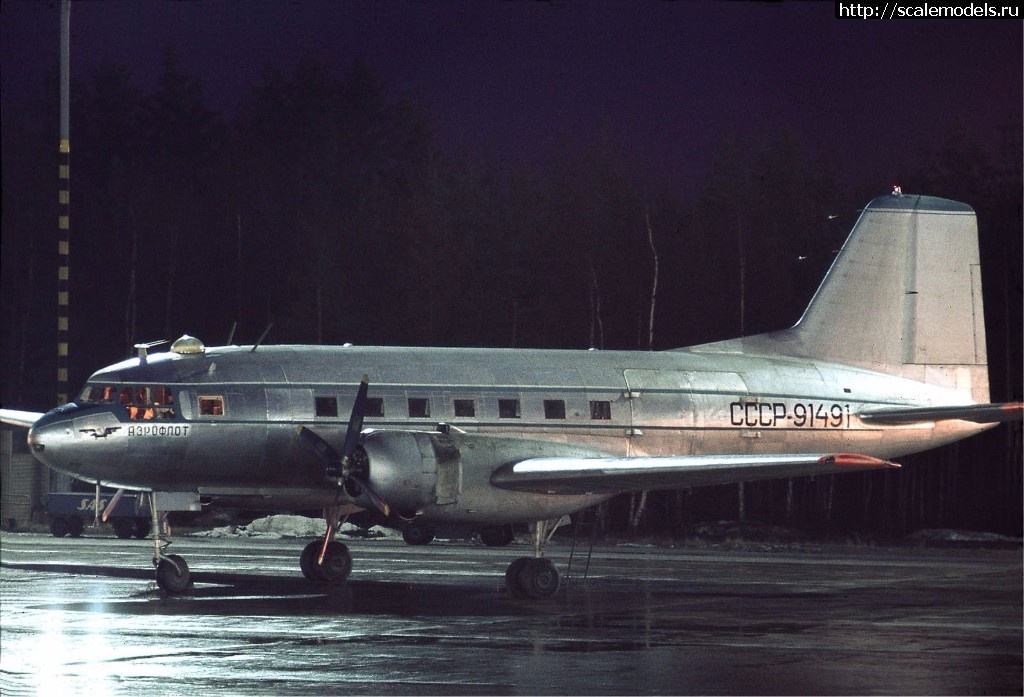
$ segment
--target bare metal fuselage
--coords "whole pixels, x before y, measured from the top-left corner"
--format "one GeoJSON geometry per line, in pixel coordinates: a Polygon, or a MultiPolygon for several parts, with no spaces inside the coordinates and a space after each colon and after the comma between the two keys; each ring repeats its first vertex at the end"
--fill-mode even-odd
{"type": "MultiPolygon", "coordinates": [[[[391,451],[371,464],[370,477],[377,487],[396,492],[399,512],[428,519],[500,522],[548,518],[583,508],[616,493],[607,489],[554,494],[514,491],[492,485],[492,477],[504,464],[532,457],[655,457],[704,454],[854,452],[886,458],[931,448],[983,430],[986,426],[957,420],[892,426],[863,422],[857,415],[870,406],[960,403],[964,397],[953,390],[864,369],[805,359],[755,356],[698,349],[658,352],[444,349],[368,347],[269,346],[212,348],[197,354],[164,353],[129,360],[97,372],[88,380],[91,388],[169,388],[174,394],[175,410],[142,418],[120,404],[81,404],[45,426],[46,451],[36,453],[50,465],[85,478],[128,487],[190,491],[270,507],[317,508],[337,502],[338,490],[325,480],[323,464],[295,435],[305,425],[330,442],[342,442],[360,376],[368,375],[375,409],[365,417],[366,428],[417,435],[387,443],[391,451]],[[203,408],[216,397],[219,414],[203,408]],[[452,426],[450,433],[437,432],[439,422],[452,426]],[[444,458],[445,448],[456,449],[458,457],[444,458]]],[[[713,472],[686,484],[711,484],[737,480],[734,472],[718,478],[713,472]]],[[[654,488],[658,482],[639,482],[641,488],[654,488]]]]}

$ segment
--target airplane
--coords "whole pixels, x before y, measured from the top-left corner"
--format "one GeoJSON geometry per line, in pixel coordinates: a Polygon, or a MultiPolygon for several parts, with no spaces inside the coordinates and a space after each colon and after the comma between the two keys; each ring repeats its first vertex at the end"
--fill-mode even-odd
{"type": "MultiPolygon", "coordinates": [[[[139,345],[137,356],[94,372],[77,399],[45,413],[0,410],[2,420],[29,427],[28,444],[39,462],[89,482],[152,492],[154,529],[159,510],[197,510],[203,502],[220,501],[262,509],[323,509],[328,532],[302,549],[298,566],[310,581],[343,583],[353,567],[349,549],[334,537],[346,515],[368,509],[408,521],[421,540],[435,523],[482,524],[485,542],[498,545],[511,539],[511,524],[533,523],[533,554],[512,561],[504,577],[516,598],[550,599],[560,587],[560,573],[542,551],[551,523],[621,493],[896,467],[893,458],[960,440],[1006,421],[1021,421],[1024,402],[990,403],[976,218],[968,204],[896,192],[867,204],[800,320],[788,329],[684,348],[660,351],[557,350],[283,345],[207,346],[187,334],[157,354],[153,344],[139,345]]],[[[157,534],[153,559],[157,584],[166,594],[185,593],[191,586],[190,568],[180,555],[166,553],[167,536],[157,534]]]]}

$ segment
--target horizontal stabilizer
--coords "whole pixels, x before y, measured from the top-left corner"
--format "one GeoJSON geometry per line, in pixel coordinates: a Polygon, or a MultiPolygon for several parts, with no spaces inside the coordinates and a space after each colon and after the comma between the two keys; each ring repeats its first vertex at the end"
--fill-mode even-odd
{"type": "Polygon", "coordinates": [[[1024,403],[1018,402],[934,407],[900,407],[872,409],[859,413],[859,418],[866,423],[891,424],[905,424],[946,420],[962,420],[978,423],[994,423],[1012,421],[1021,421],[1024,416],[1024,403]]]}
{"type": "Polygon", "coordinates": [[[563,457],[533,458],[506,465],[493,474],[490,483],[501,488],[547,494],[572,494],[605,493],[651,489],[669,489],[832,473],[861,469],[900,467],[896,463],[863,454],[820,454],[738,454],[621,458],[585,458],[563,457]]]}
{"type": "Polygon", "coordinates": [[[0,422],[16,426],[31,427],[44,413],[6,409],[0,409],[0,422]]]}

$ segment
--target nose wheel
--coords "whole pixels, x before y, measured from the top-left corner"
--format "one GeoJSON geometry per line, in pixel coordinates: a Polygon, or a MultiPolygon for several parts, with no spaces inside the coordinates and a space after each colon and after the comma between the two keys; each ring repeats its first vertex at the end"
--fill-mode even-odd
{"type": "Polygon", "coordinates": [[[184,559],[180,555],[172,554],[158,559],[156,566],[156,578],[158,586],[169,595],[173,595],[185,593],[191,585],[190,570],[184,559]]]}
{"type": "Polygon", "coordinates": [[[150,503],[151,517],[151,524],[154,531],[154,552],[153,563],[156,574],[156,580],[158,587],[168,595],[178,595],[188,592],[192,586],[191,574],[187,563],[181,555],[171,554],[166,554],[166,549],[170,544],[168,529],[165,512],[162,517],[157,510],[155,495],[151,495],[150,503]]]}

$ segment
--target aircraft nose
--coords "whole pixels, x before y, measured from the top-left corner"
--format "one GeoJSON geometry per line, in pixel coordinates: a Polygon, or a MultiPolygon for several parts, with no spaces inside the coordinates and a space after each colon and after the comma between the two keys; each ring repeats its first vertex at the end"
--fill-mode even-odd
{"type": "Polygon", "coordinates": [[[38,420],[30,427],[27,438],[30,449],[35,457],[49,467],[60,468],[63,464],[64,456],[68,445],[73,439],[72,421],[63,415],[51,413],[47,413],[38,420]]]}

